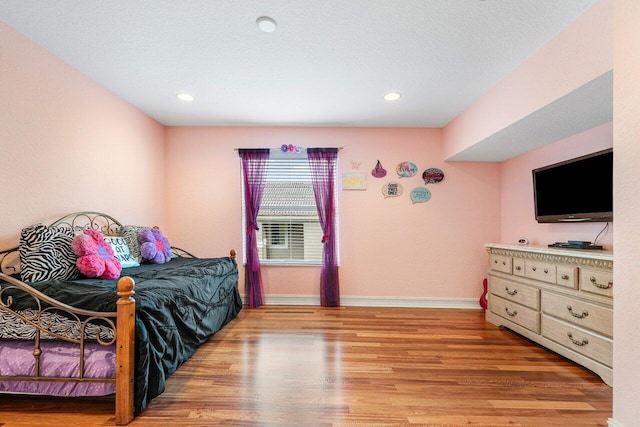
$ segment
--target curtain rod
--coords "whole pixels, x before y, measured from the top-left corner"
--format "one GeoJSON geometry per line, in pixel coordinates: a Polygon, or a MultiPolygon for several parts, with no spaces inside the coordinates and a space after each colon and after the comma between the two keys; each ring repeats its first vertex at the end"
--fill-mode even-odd
{"type": "MultiPolygon", "coordinates": [[[[270,150],[281,150],[281,147],[277,147],[279,148],[270,148],[270,150]]],[[[338,150],[342,150],[345,148],[343,147],[337,147],[338,150]]],[[[237,151],[238,151],[242,148],[235,148],[232,150],[237,151]]],[[[336,148],[334,147],[317,147],[319,148],[336,148]]],[[[249,148],[252,149],[260,149],[258,148],[249,148]]],[[[306,147],[304,148],[300,147],[303,149],[306,149],[306,147]]],[[[316,147],[312,147],[315,148],[317,148],[316,147]]]]}

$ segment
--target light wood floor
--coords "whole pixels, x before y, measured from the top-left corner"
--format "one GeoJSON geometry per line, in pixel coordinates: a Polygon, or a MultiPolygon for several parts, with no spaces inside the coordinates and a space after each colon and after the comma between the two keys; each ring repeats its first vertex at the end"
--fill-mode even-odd
{"type": "MultiPolygon", "coordinates": [[[[253,310],[244,309],[236,319],[207,343],[167,381],[167,389],[130,426],[336,426],[351,425],[374,426],[409,425],[540,426],[605,426],[612,410],[612,390],[594,374],[510,332],[485,323],[483,311],[438,309],[278,307],[271,306],[253,310]]],[[[0,395],[0,426],[76,426],[113,425],[113,403],[109,400],[73,400],[0,395]]]]}

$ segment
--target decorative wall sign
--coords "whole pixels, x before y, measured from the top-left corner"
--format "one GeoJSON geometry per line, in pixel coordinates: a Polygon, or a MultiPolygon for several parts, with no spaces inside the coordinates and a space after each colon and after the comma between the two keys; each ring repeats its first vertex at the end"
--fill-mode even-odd
{"type": "Polygon", "coordinates": [[[421,187],[416,187],[411,191],[410,196],[411,199],[413,203],[423,203],[429,201],[431,197],[431,192],[427,188],[421,187]]]}
{"type": "Polygon", "coordinates": [[[382,166],[380,161],[378,160],[376,165],[372,171],[371,173],[373,177],[380,178],[386,176],[387,172],[382,166]]]}
{"type": "Polygon", "coordinates": [[[418,170],[417,166],[414,163],[410,162],[402,162],[396,167],[396,171],[399,177],[403,178],[406,177],[412,177],[416,175],[418,170]]]}
{"type": "Polygon", "coordinates": [[[343,190],[366,190],[366,173],[362,172],[345,172],[342,176],[342,180],[343,190]]]}
{"type": "Polygon", "coordinates": [[[351,165],[351,169],[355,170],[359,170],[362,163],[363,162],[350,160],[351,165]]]}
{"type": "Polygon", "coordinates": [[[389,182],[385,184],[384,184],[382,188],[382,192],[384,196],[384,198],[391,197],[396,197],[400,196],[403,192],[403,187],[400,183],[394,182],[389,182]]]}
{"type": "Polygon", "coordinates": [[[433,183],[437,183],[441,182],[444,178],[444,174],[443,171],[437,168],[429,168],[424,171],[422,175],[422,179],[423,179],[425,184],[433,183]]]}

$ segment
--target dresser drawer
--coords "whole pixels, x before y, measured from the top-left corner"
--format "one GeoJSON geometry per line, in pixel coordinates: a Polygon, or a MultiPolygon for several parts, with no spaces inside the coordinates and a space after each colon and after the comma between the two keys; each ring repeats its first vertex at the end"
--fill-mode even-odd
{"type": "Polygon", "coordinates": [[[576,267],[562,266],[556,266],[556,284],[569,288],[576,289],[578,288],[578,281],[579,275],[576,267]]]}
{"type": "Polygon", "coordinates": [[[523,259],[515,258],[513,260],[513,274],[519,276],[525,276],[525,262],[523,259]]]}
{"type": "Polygon", "coordinates": [[[613,333],[613,311],[612,309],[589,303],[574,299],[566,296],[543,291],[541,297],[543,313],[547,314],[566,321],[575,325],[601,333],[607,336],[611,337],[613,333]]]}
{"type": "Polygon", "coordinates": [[[505,299],[531,308],[537,310],[540,308],[540,290],[536,288],[522,284],[499,278],[490,277],[489,290],[491,294],[496,295],[505,299]]]}
{"type": "Polygon", "coordinates": [[[540,316],[539,312],[518,304],[512,302],[492,294],[489,298],[489,310],[494,313],[516,324],[539,334],[540,332],[540,316]]]}
{"type": "Polygon", "coordinates": [[[542,335],[547,338],[572,350],[599,362],[607,366],[612,367],[613,363],[613,345],[612,340],[599,336],[567,323],[542,315],[542,335]]]}
{"type": "Polygon", "coordinates": [[[613,275],[612,271],[605,271],[583,268],[585,269],[581,269],[580,278],[580,290],[610,297],[613,297],[613,275]]]}
{"type": "Polygon", "coordinates": [[[551,283],[556,283],[556,265],[552,264],[534,261],[525,261],[525,276],[529,278],[546,282],[551,283]]]}
{"type": "Polygon", "coordinates": [[[509,256],[505,256],[501,255],[491,254],[489,260],[490,269],[502,272],[509,274],[512,274],[512,258],[509,256]]]}

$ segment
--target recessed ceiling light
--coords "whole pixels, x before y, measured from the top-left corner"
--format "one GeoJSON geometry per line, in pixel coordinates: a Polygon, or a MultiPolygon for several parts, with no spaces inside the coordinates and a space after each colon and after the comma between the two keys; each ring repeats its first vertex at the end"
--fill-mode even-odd
{"type": "Polygon", "coordinates": [[[183,91],[180,91],[176,93],[176,97],[182,101],[189,102],[191,102],[195,100],[194,96],[187,92],[183,91]]]}
{"type": "Polygon", "coordinates": [[[401,98],[401,93],[397,92],[390,92],[386,94],[385,94],[383,98],[387,101],[395,101],[401,98]]]}
{"type": "Polygon", "coordinates": [[[256,21],[257,26],[264,32],[270,33],[275,31],[277,26],[276,22],[273,18],[265,16],[261,16],[263,17],[259,17],[256,21]]]}

